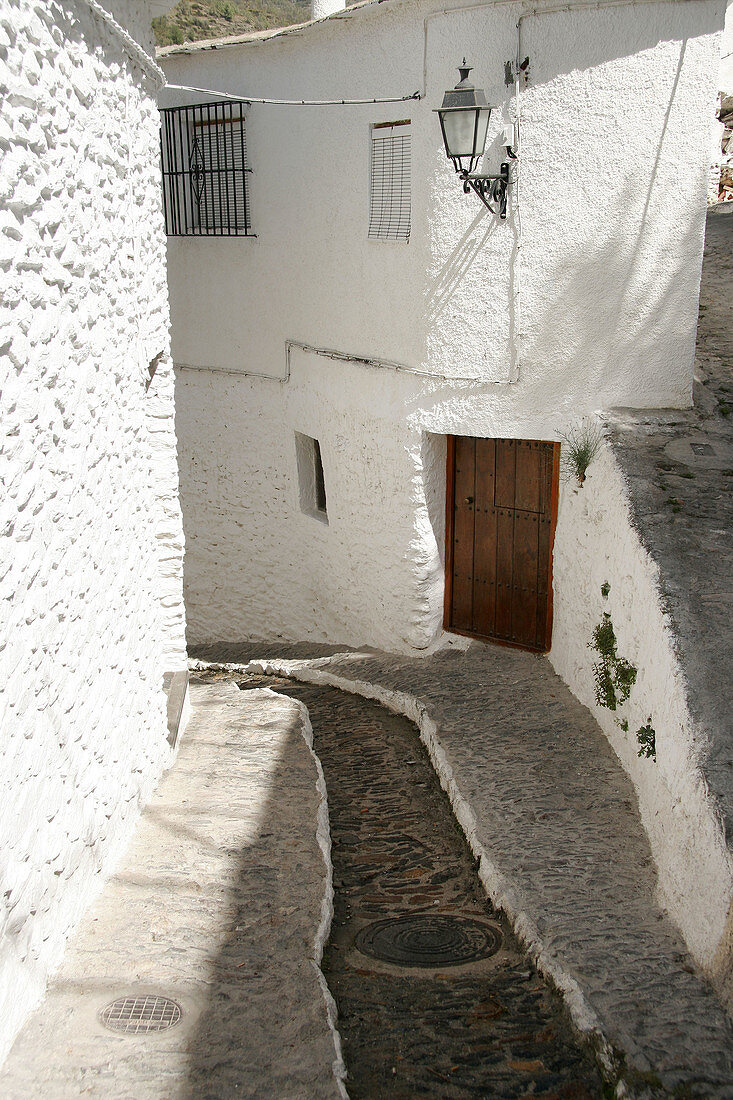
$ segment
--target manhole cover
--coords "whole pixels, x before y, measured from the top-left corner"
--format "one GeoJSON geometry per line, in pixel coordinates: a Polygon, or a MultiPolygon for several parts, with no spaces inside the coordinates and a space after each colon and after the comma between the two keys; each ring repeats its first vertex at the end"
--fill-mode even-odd
{"type": "Polygon", "coordinates": [[[479,920],[465,917],[453,917],[428,914],[379,920],[369,925],[357,934],[355,944],[361,952],[376,959],[403,966],[430,968],[462,965],[494,955],[502,945],[501,933],[495,926],[479,920]]]}
{"type": "Polygon", "coordinates": [[[182,1014],[180,1005],[169,998],[152,995],[120,997],[103,1008],[99,1015],[101,1023],[110,1030],[132,1034],[161,1031],[178,1024],[182,1014]]]}

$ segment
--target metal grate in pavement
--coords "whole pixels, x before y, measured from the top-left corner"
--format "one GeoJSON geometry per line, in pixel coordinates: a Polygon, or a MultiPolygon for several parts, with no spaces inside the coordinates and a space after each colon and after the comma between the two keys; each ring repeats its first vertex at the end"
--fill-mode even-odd
{"type": "Polygon", "coordinates": [[[114,1031],[132,1034],[162,1031],[174,1026],[180,1021],[182,1013],[180,1004],[166,997],[154,995],[143,995],[118,998],[103,1008],[99,1014],[99,1018],[104,1027],[114,1031]]]}

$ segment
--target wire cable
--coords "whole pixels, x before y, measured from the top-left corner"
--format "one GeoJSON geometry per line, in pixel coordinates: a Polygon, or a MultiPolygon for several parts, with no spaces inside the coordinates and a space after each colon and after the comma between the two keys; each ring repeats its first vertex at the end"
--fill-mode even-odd
{"type": "Polygon", "coordinates": [[[256,98],[244,95],[238,95],[202,87],[173,84],[166,84],[164,90],[168,90],[200,93],[248,104],[284,105],[289,106],[322,106],[345,105],[368,105],[386,103],[399,103],[423,99],[422,93],[417,92],[401,97],[369,98],[359,99],[307,100],[301,99],[293,100],[262,98],[256,98]]]}

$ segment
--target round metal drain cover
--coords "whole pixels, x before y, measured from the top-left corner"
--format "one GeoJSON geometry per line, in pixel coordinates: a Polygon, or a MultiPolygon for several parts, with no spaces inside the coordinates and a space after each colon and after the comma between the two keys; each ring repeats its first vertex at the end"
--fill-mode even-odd
{"type": "Polygon", "coordinates": [[[355,938],[355,944],[362,953],[383,961],[403,966],[430,968],[463,965],[489,957],[498,951],[502,943],[501,931],[493,925],[477,919],[426,914],[385,919],[375,922],[362,929],[355,938]]]}
{"type": "Polygon", "coordinates": [[[166,997],[153,995],[144,995],[119,998],[109,1004],[102,1009],[99,1015],[101,1023],[110,1030],[131,1034],[136,1034],[163,1031],[177,1024],[182,1016],[180,1004],[166,997]]]}

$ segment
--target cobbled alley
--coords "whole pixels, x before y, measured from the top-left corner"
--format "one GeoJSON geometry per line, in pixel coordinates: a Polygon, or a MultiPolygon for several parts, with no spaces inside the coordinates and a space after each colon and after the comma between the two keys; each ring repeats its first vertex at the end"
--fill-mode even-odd
{"type": "Polygon", "coordinates": [[[474,861],[413,724],[376,704],[338,691],[271,677],[247,676],[240,688],[269,686],[305,703],[327,782],[333,851],[336,914],[322,969],[336,1001],[348,1075],[346,1084],[352,1100],[390,1096],[398,1100],[422,1098],[508,1097],[583,1098],[601,1096],[601,1081],[591,1059],[575,1040],[559,997],[550,991],[521,950],[504,919],[492,908],[477,878],[474,861]]]}

